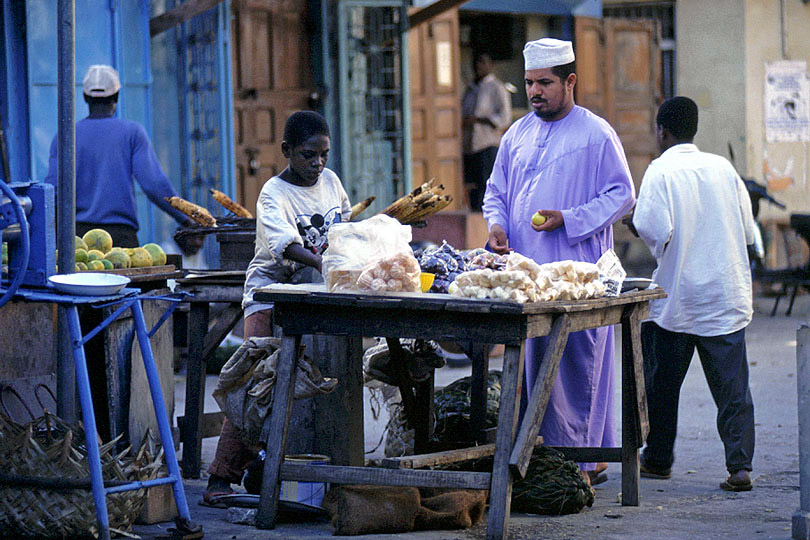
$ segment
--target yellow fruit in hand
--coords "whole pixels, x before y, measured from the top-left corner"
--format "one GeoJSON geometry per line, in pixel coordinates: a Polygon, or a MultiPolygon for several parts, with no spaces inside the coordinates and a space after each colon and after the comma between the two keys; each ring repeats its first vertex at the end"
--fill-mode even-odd
{"type": "Polygon", "coordinates": [[[113,242],[109,233],[102,229],[92,229],[85,234],[82,238],[90,250],[98,250],[104,253],[108,253],[112,248],[113,242]]]}
{"type": "Polygon", "coordinates": [[[543,225],[546,221],[547,220],[546,216],[543,215],[538,212],[532,216],[531,222],[536,226],[540,226],[543,225]]]}

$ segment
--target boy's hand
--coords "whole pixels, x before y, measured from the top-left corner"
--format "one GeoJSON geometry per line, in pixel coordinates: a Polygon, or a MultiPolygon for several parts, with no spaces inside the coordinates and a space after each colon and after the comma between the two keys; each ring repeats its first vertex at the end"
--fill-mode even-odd
{"type": "Polygon", "coordinates": [[[488,243],[491,249],[498,254],[505,254],[512,251],[508,246],[508,240],[507,235],[502,226],[498,224],[494,224],[490,230],[488,243]]]}

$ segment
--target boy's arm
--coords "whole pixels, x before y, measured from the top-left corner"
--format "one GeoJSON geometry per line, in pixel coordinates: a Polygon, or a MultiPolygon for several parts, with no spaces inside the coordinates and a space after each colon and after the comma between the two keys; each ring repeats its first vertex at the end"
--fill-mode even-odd
{"type": "Polygon", "coordinates": [[[307,250],[300,244],[296,243],[292,243],[286,247],[283,253],[284,258],[315,268],[318,272],[322,272],[322,257],[307,250]]]}

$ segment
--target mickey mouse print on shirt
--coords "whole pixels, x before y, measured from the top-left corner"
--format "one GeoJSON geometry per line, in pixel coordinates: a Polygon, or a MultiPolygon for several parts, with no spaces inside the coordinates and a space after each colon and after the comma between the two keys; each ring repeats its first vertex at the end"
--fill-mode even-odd
{"type": "Polygon", "coordinates": [[[312,214],[298,214],[295,218],[298,231],[303,241],[303,246],[306,250],[321,256],[328,246],[327,233],[332,224],[341,222],[341,214],[340,207],[336,206],[327,211],[324,215],[318,213],[312,214]]]}

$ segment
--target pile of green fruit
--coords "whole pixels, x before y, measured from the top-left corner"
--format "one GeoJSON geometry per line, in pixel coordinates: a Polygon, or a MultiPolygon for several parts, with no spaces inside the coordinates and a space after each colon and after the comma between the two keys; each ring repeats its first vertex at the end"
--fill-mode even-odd
{"type": "Polygon", "coordinates": [[[102,229],[92,229],[82,237],[75,236],[75,271],[97,271],[166,265],[166,254],[159,245],[152,243],[147,244],[141,247],[131,248],[114,247],[112,239],[108,232],[102,229]]]}

